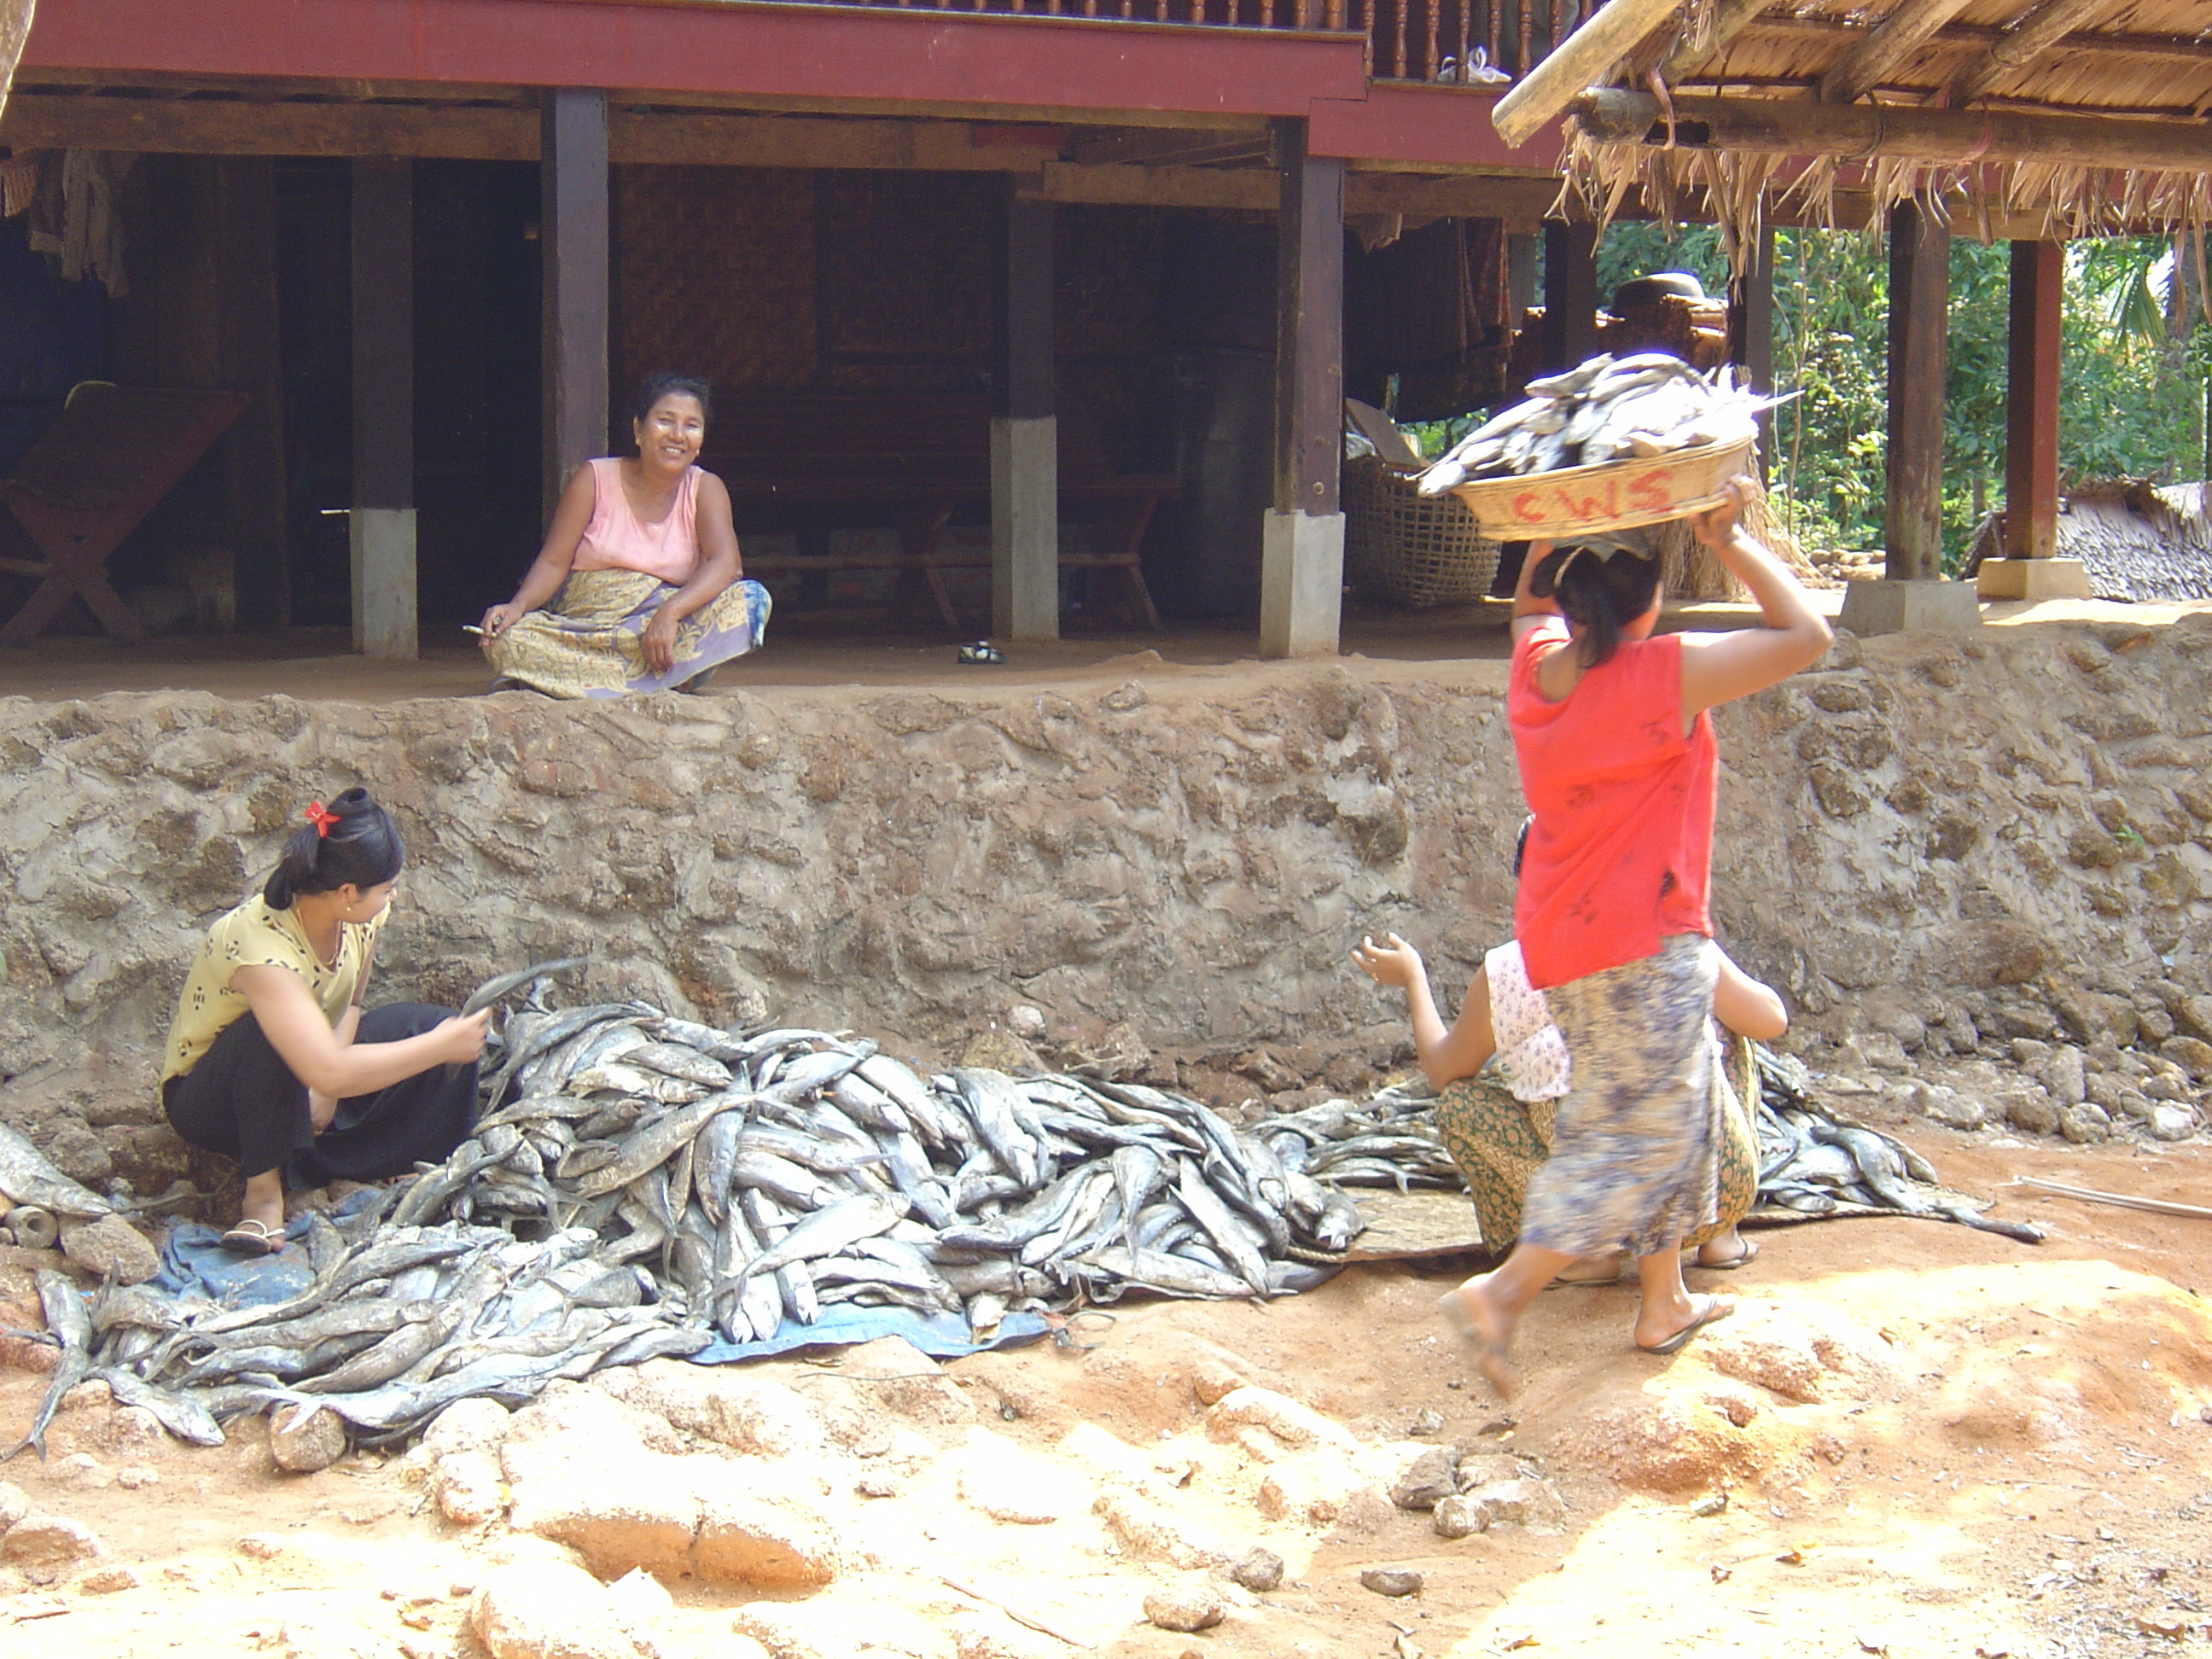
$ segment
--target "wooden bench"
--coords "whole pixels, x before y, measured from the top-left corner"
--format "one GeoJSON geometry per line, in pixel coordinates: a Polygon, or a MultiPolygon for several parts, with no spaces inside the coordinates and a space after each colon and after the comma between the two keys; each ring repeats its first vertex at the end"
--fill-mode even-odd
{"type": "Polygon", "coordinates": [[[71,390],[62,414],[0,483],[0,573],[33,579],[38,586],[0,629],[0,643],[19,643],[37,635],[74,595],[110,634],[126,641],[146,638],[145,625],[109,583],[104,568],[108,557],[244,410],[249,399],[238,391],[125,388],[90,380],[71,390]]]}
{"type": "MultiPolygon", "coordinates": [[[[716,413],[701,460],[730,490],[742,547],[748,532],[797,531],[807,542],[818,542],[824,517],[860,507],[879,509],[899,534],[900,550],[744,552],[745,572],[754,576],[860,569],[897,570],[902,591],[918,581],[948,629],[961,622],[943,572],[989,568],[988,555],[940,544],[956,512],[990,500],[990,404],[984,398],[946,394],[787,392],[732,396],[716,413]]],[[[1140,570],[1141,543],[1159,503],[1176,493],[1179,482],[1172,476],[1115,473],[1094,423],[1080,410],[1065,409],[1059,417],[1059,489],[1064,518],[1072,506],[1097,511],[1102,544],[1088,551],[1062,550],[1061,568],[1103,571],[1117,577],[1138,619],[1156,632],[1161,624],[1140,570]]]]}

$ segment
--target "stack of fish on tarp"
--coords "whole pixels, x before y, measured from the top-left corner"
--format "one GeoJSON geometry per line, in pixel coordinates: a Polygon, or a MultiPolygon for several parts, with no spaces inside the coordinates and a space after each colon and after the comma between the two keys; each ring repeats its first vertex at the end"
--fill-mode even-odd
{"type": "MultiPolygon", "coordinates": [[[[486,1114],[450,1158],[305,1226],[310,1282],[278,1303],[247,1307],[109,1282],[87,1303],[63,1273],[41,1272],[39,1292],[61,1360],[27,1443],[35,1446],[67,1389],[94,1377],[188,1441],[219,1444],[224,1419],[284,1403],[325,1404],[368,1441],[406,1435],[462,1397],[526,1399],[556,1376],[790,1337],[846,1303],[952,1318],[982,1340],[1012,1310],[1059,1312],[1139,1289],[1187,1297],[1266,1297],[1325,1280],[1364,1224],[1344,1187],[1461,1188],[1434,1122],[1434,1095],[1418,1081],[1235,1127],[1201,1103],[1170,1092],[1074,1073],[1008,1074],[969,1067],[925,1077],[864,1040],[802,1028],[731,1034],[628,1000],[561,1010],[529,1006],[507,1019],[486,1073],[486,1114]]],[[[1762,1199],[1803,1212],[1858,1212],[1866,1205],[1984,1224],[1898,1143],[1820,1115],[1802,1066],[1764,1055],[1762,1199]]],[[[61,1176],[21,1138],[0,1133],[0,1184],[74,1216],[114,1208],[61,1176]]]]}
{"type": "MultiPolygon", "coordinates": [[[[1176,1297],[1269,1297],[1318,1285],[1364,1222],[1303,1140],[1289,1159],[1194,1100],[1132,1083],[963,1068],[926,1078],[867,1042],[801,1028],[733,1035],[629,1000],[561,1010],[527,1007],[507,1019],[485,1080],[486,1113],[448,1160],[377,1192],[340,1220],[313,1216],[307,1234],[313,1282],[275,1305],[236,1308],[143,1286],[101,1288],[89,1308],[58,1273],[41,1280],[49,1326],[64,1356],[30,1444],[70,1382],[96,1376],[188,1440],[220,1440],[220,1419],[279,1403],[319,1401],[370,1439],[405,1434],[460,1397],[528,1398],[554,1377],[786,1335],[843,1303],[954,1316],[981,1340],[1015,1309],[1058,1311],[1142,1289],[1176,1297]]],[[[1411,1151],[1419,1178],[1437,1178],[1434,1139],[1396,1134],[1334,1155],[1353,1177],[1411,1151]]]]}
{"type": "Polygon", "coordinates": [[[1528,382],[1529,397],[1473,430],[1422,474],[1418,488],[1423,495],[1439,495],[1471,479],[1515,476],[1630,459],[1647,459],[1688,449],[1756,440],[1759,414],[1784,400],[1755,395],[1727,365],[1704,375],[1668,353],[1644,353],[1620,358],[1601,354],[1569,371],[1528,382]]]}

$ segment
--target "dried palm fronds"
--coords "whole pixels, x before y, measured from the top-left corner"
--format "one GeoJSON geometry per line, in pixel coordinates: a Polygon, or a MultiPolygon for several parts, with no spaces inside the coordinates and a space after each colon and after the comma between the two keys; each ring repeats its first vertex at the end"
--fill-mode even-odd
{"type": "MultiPolygon", "coordinates": [[[[1654,537],[1662,559],[1663,590],[1670,599],[1740,602],[1749,596],[1714,554],[1695,538],[1686,520],[1677,519],[1654,527],[1654,537]]],[[[1765,489],[1755,487],[1749,495],[1739,521],[1747,534],[1763,544],[1801,580],[1810,585],[1827,586],[1806,556],[1801,545],[1772,512],[1765,489]]]]}

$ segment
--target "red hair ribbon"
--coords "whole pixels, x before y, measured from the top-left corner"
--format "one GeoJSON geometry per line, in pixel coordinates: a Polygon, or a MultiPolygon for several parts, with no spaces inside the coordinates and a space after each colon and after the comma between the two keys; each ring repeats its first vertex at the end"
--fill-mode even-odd
{"type": "Polygon", "coordinates": [[[326,838],[331,828],[340,822],[339,815],[328,810],[321,801],[313,801],[307,807],[304,817],[316,826],[319,838],[326,838]]]}

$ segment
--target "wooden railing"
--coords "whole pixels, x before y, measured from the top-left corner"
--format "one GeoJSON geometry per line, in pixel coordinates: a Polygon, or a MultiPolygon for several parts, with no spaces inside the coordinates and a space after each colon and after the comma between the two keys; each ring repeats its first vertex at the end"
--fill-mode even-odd
{"type": "Polygon", "coordinates": [[[1577,26],[1601,0],[842,0],[842,3],[972,14],[1093,18],[1182,27],[1311,30],[1364,33],[1370,41],[1370,75],[1377,80],[1480,81],[1468,71],[1471,58],[1517,78],[1577,26]]]}
{"type": "Polygon", "coordinates": [[[1348,27],[1366,32],[1370,42],[1370,75],[1376,80],[1472,81],[1471,59],[1517,78],[1577,27],[1601,0],[1351,0],[1348,27]]]}

